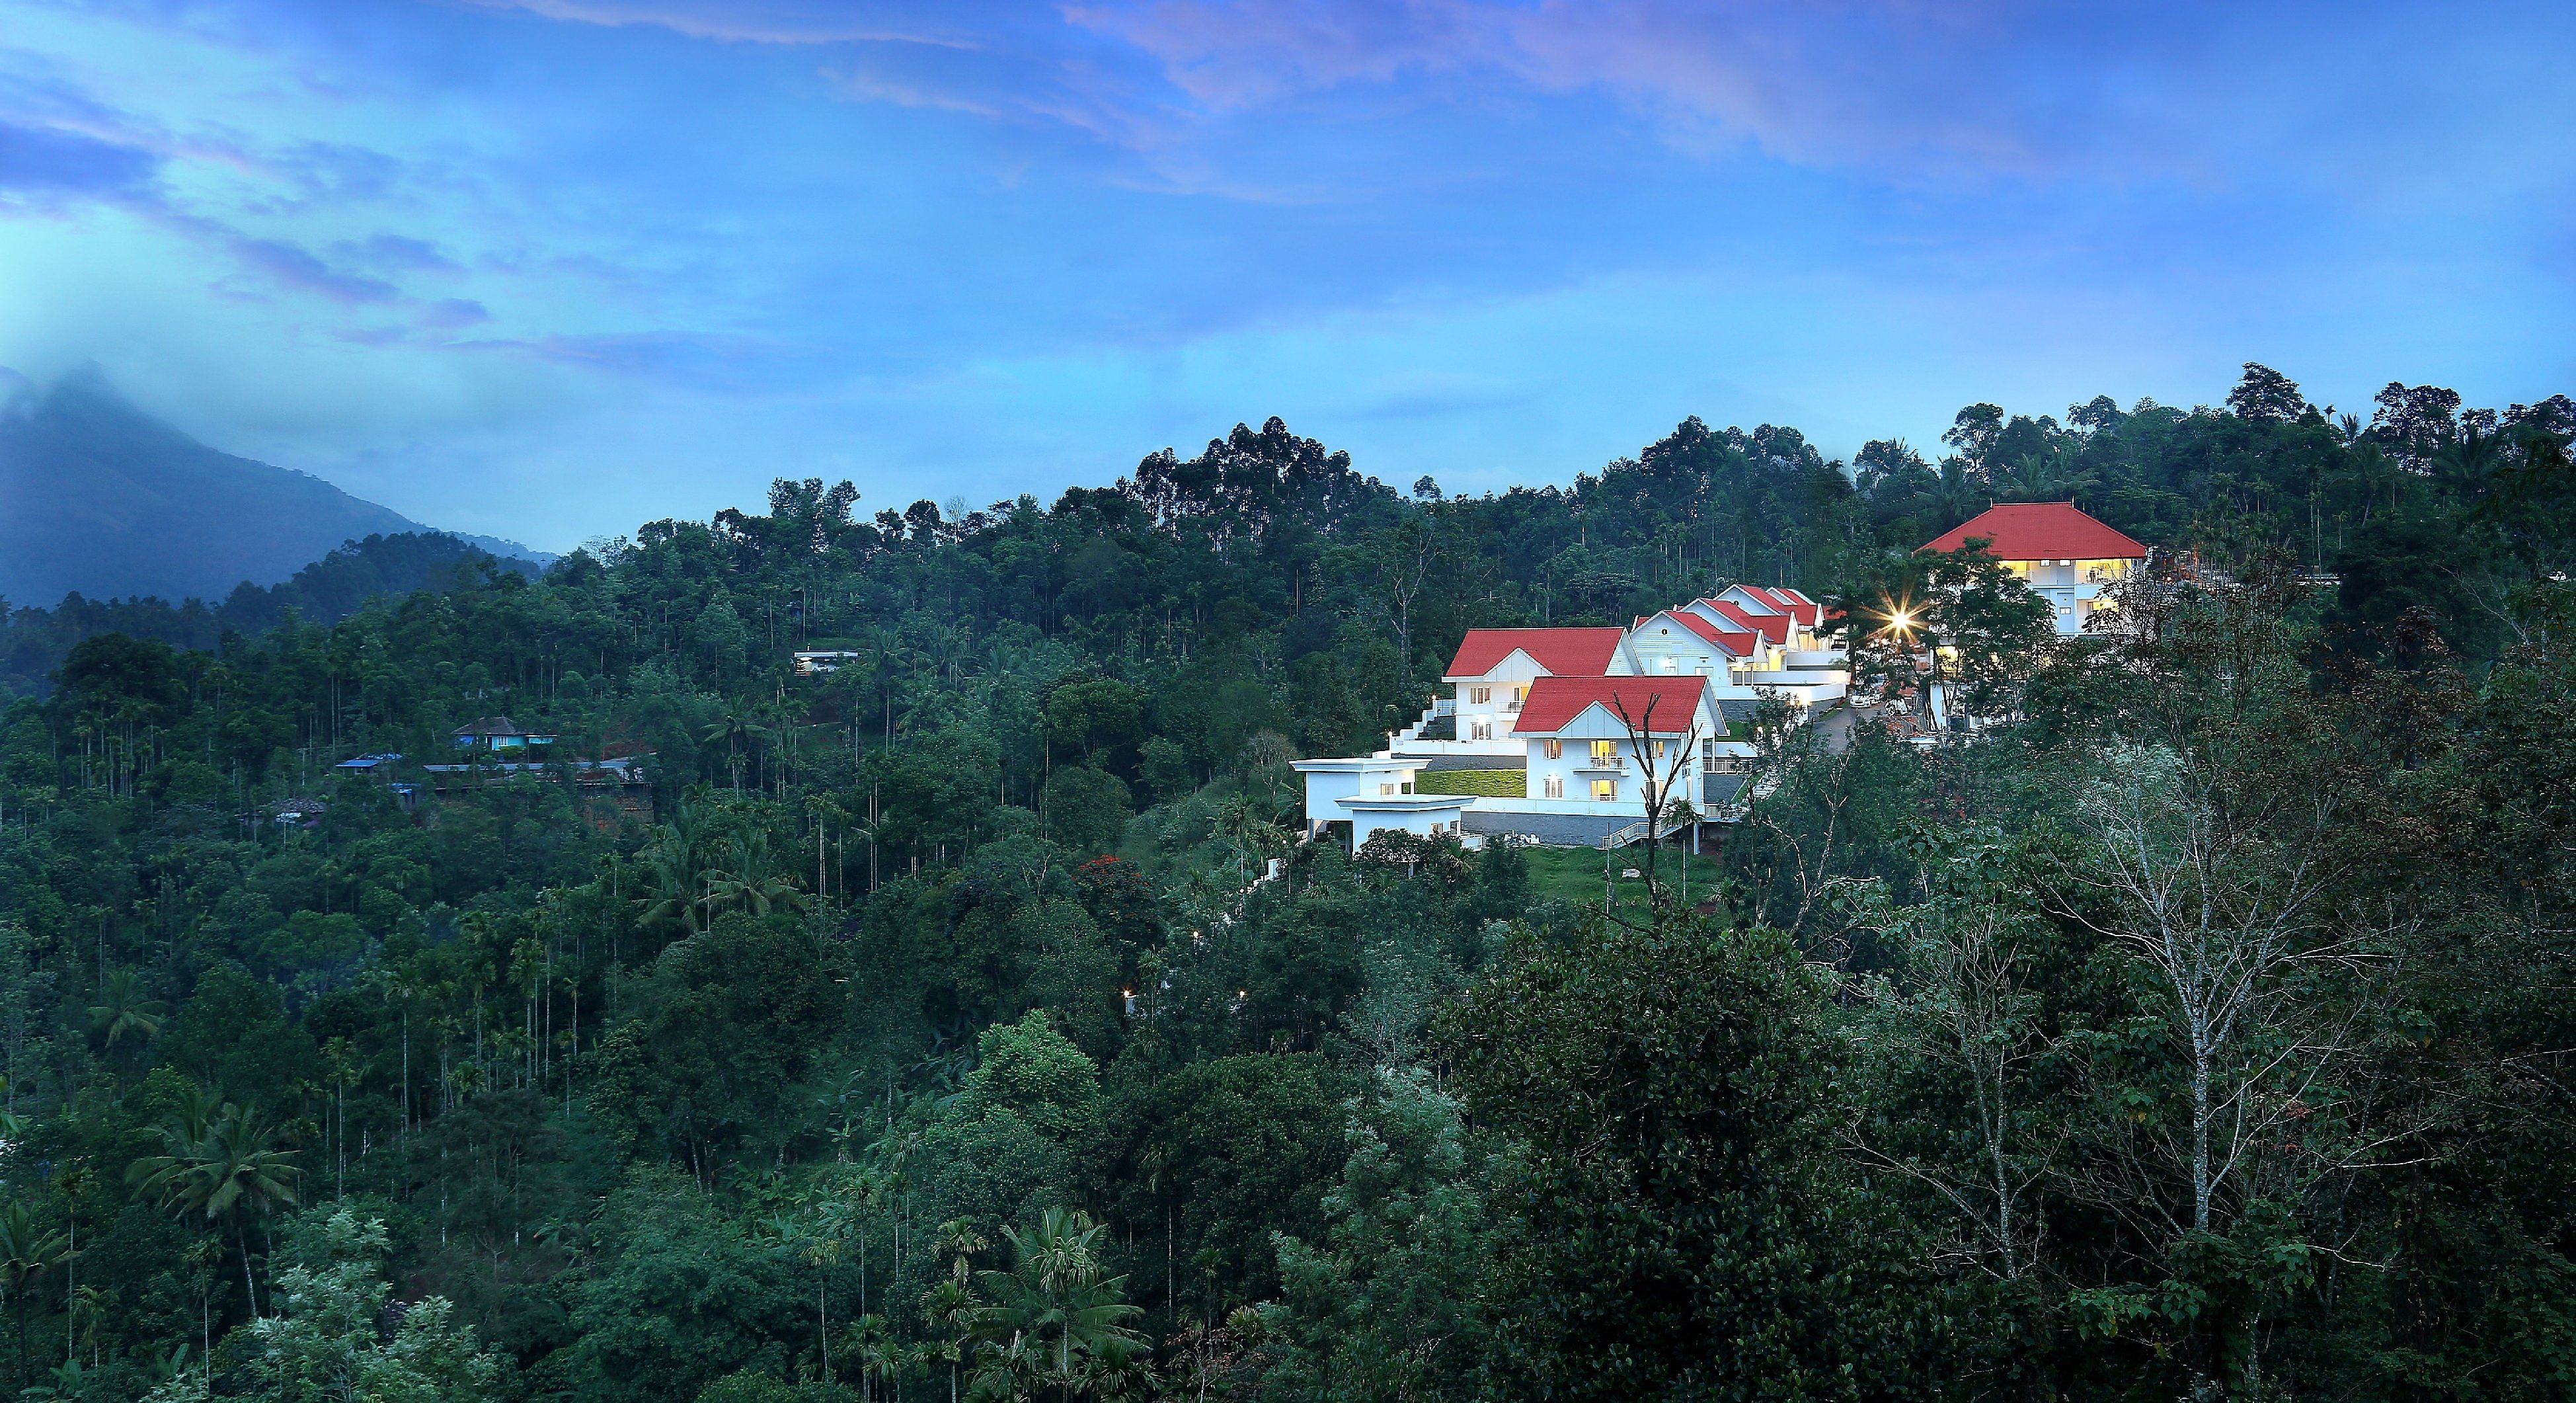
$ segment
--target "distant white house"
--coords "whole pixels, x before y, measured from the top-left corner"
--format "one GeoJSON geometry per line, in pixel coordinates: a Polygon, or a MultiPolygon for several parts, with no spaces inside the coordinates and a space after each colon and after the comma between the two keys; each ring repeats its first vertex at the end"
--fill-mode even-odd
{"type": "Polygon", "coordinates": [[[1818,646],[1821,606],[1796,591],[1734,587],[1720,595],[1639,619],[1629,628],[1471,629],[1443,676],[1453,689],[1373,755],[1302,760],[1309,836],[1337,833],[1355,846],[1390,828],[1422,836],[1454,835],[1472,846],[1499,832],[1553,845],[1625,842],[1644,834],[1644,761],[1703,822],[1731,822],[1754,748],[1743,732],[1762,704],[1777,700],[1799,718],[1840,698],[1849,680],[1839,651],[1818,646]]]}
{"type": "Polygon", "coordinates": [[[2089,618],[2115,607],[2109,590],[2146,566],[2148,548],[2067,502],[2001,503],[1928,542],[1921,550],[1947,552],[1964,549],[1970,540],[1986,540],[1986,550],[2050,605],[2056,633],[2081,635],[2089,618]]]}

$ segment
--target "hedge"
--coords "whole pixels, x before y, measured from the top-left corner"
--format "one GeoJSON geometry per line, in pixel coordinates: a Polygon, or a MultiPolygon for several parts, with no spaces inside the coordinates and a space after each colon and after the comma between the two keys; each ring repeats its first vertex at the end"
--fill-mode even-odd
{"type": "Polygon", "coordinates": [[[1416,774],[1415,792],[1431,794],[1455,794],[1515,798],[1526,797],[1527,781],[1525,771],[1518,769],[1422,770],[1416,774]]]}

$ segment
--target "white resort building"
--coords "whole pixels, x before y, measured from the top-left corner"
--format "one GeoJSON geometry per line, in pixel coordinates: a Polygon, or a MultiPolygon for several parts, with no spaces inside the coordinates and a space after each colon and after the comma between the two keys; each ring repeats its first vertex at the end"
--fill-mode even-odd
{"type": "Polygon", "coordinates": [[[1630,627],[1470,629],[1442,678],[1453,690],[1371,756],[1302,760],[1309,836],[1336,835],[1356,847],[1387,828],[1423,836],[1454,835],[1472,847],[1496,832],[1553,845],[1616,845],[1645,835],[1645,783],[1670,784],[1667,802],[1687,802],[1691,810],[1665,826],[1664,837],[1698,822],[1732,822],[1751,756],[1750,723],[1765,701],[1777,699],[1799,720],[1841,699],[1849,682],[1843,654],[1818,638],[1823,610],[1796,590],[1735,585],[1715,596],[1637,619],[1630,627]]]}
{"type": "Polygon", "coordinates": [[[1988,552],[2050,605],[2057,633],[2069,636],[2084,633],[2086,621],[2116,604],[2108,589],[2146,567],[2149,548],[2066,502],[2001,503],[1928,542],[1921,550],[1947,552],[1963,549],[1970,540],[1984,541],[1988,552]]]}

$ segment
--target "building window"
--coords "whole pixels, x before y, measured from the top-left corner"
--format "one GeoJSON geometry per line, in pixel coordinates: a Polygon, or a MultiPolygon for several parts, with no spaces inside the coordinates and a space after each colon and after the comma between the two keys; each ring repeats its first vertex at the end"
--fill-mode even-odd
{"type": "Polygon", "coordinates": [[[1511,689],[1506,709],[1513,712],[1519,712],[1526,697],[1527,687],[1516,686],[1511,689]]]}
{"type": "Polygon", "coordinates": [[[1545,741],[1544,746],[1544,751],[1546,758],[1553,760],[1562,758],[1563,754],[1562,740],[1552,738],[1545,741]]]}
{"type": "Polygon", "coordinates": [[[1619,762],[1615,741],[1603,739],[1591,741],[1589,755],[1592,768],[1616,768],[1619,762]]]}
{"type": "Polygon", "coordinates": [[[1381,782],[1379,788],[1381,797],[1392,797],[1396,792],[1396,785],[1392,782],[1381,782]]]}
{"type": "Polygon", "coordinates": [[[1481,685],[1470,688],[1470,700],[1472,704],[1490,704],[1493,689],[1489,686],[1481,685]]]}
{"type": "Polygon", "coordinates": [[[1732,754],[1721,755],[1717,752],[1715,739],[1702,740],[1701,752],[1703,772],[1709,774],[1730,774],[1740,772],[1741,760],[1732,754]]]}
{"type": "Polygon", "coordinates": [[[1592,782],[1592,797],[1595,801],[1606,802],[1614,802],[1617,797],[1617,782],[1612,780],[1597,780],[1592,782]]]}
{"type": "Polygon", "coordinates": [[[1671,656],[1667,656],[1661,659],[1661,670],[1666,673],[1676,673],[1678,668],[1678,658],[1671,656]]]}
{"type": "Polygon", "coordinates": [[[1562,776],[1550,775],[1545,777],[1543,784],[1543,797],[1550,799],[1562,799],[1564,795],[1564,780],[1562,776]]]}
{"type": "Polygon", "coordinates": [[[1652,741],[1651,759],[1660,762],[1666,757],[1666,742],[1659,739],[1652,741]]]}
{"type": "Polygon", "coordinates": [[[1470,739],[1477,740],[1492,740],[1492,723],[1480,721],[1472,724],[1470,739]]]}

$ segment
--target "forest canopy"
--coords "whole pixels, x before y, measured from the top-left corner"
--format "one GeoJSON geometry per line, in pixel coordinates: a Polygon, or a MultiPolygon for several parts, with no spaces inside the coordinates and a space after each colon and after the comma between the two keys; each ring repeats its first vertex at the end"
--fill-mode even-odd
{"type": "Polygon", "coordinates": [[[1453,497],[1427,477],[1400,491],[1274,419],[1056,499],[870,507],[850,484],[779,480],[759,510],[649,523],[532,574],[414,542],[355,544],[274,600],[9,611],[0,746],[0,1374],[37,1397],[780,1400],[936,1398],[2560,1397],[2576,1352],[2569,923],[2576,914],[2576,403],[2465,410],[2451,391],[2391,384],[2363,416],[2313,405],[2279,373],[2253,365],[2223,407],[1964,408],[1934,454],[1891,440],[1831,462],[1793,429],[1681,426],[1572,485],[1453,497]],[[1674,885],[1606,882],[1600,853],[1446,841],[1303,842],[1296,758],[1366,752],[1420,713],[1468,627],[1615,623],[1738,582],[1802,587],[1866,632],[1870,602],[1926,576],[1913,548],[1998,501],[2069,500],[2157,551],[2112,631],[1997,634],[1980,729],[1918,744],[1885,723],[1763,729],[1748,813],[1674,885]]]}

